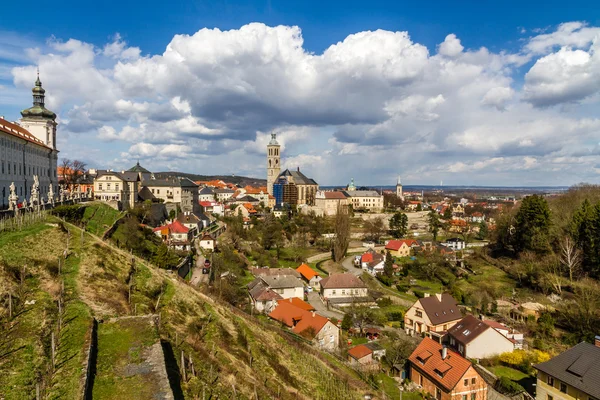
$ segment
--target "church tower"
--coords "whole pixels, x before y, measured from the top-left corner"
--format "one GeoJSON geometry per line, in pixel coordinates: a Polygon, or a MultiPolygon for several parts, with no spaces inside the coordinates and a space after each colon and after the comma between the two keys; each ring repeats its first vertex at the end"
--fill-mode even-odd
{"type": "Polygon", "coordinates": [[[396,189],[396,195],[399,199],[404,200],[403,191],[403,186],[402,188],[401,179],[399,175],[397,182],[396,189]]]}
{"type": "Polygon", "coordinates": [[[281,166],[280,165],[280,146],[276,139],[276,134],[272,132],[270,141],[267,147],[267,190],[269,195],[273,195],[273,184],[277,179],[280,173],[281,166]]]}
{"type": "Polygon", "coordinates": [[[55,113],[45,108],[45,91],[40,80],[39,71],[35,85],[32,90],[33,98],[33,107],[21,111],[22,118],[19,123],[24,128],[40,140],[47,146],[56,151],[56,130],[57,126],[55,113]]]}

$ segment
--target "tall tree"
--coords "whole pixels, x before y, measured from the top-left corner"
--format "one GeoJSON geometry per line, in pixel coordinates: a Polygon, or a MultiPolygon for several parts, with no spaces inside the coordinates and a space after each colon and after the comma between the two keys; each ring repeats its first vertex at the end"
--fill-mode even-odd
{"type": "Polygon", "coordinates": [[[520,207],[515,217],[515,224],[514,247],[517,252],[526,250],[530,250],[538,253],[547,251],[549,247],[549,231],[551,222],[550,217],[550,211],[547,203],[543,196],[533,195],[524,198],[520,207]]]}
{"type": "Polygon", "coordinates": [[[600,255],[600,202],[594,208],[590,203],[588,199],[585,199],[580,208],[574,213],[571,225],[571,234],[578,247],[581,249],[582,263],[585,271],[597,277],[599,271],[600,255]]]}
{"type": "Polygon", "coordinates": [[[79,184],[79,180],[85,172],[86,168],[86,163],[82,161],[78,160],[72,160],[65,158],[61,161],[60,169],[61,167],[61,177],[62,183],[66,185],[69,189],[73,189],[79,184]]]}
{"type": "Polygon", "coordinates": [[[450,205],[448,205],[444,210],[443,214],[443,218],[448,221],[452,219],[452,206],[450,205]]]}
{"type": "Polygon", "coordinates": [[[380,238],[385,232],[385,224],[382,217],[376,217],[367,220],[364,222],[364,226],[366,233],[367,238],[374,241],[378,243],[380,238]]]}
{"type": "Polygon", "coordinates": [[[481,221],[479,224],[479,231],[477,234],[477,239],[481,240],[485,240],[487,237],[489,233],[488,226],[486,222],[485,221],[481,221]]]}
{"type": "Polygon", "coordinates": [[[335,262],[340,262],[346,254],[349,245],[350,237],[350,219],[347,208],[338,204],[334,227],[335,238],[333,242],[332,255],[335,262]]]}
{"type": "Polygon", "coordinates": [[[580,269],[582,257],[581,256],[581,252],[576,246],[574,241],[569,236],[565,236],[560,242],[559,246],[560,248],[560,261],[568,273],[569,279],[571,283],[574,276],[578,275],[580,269]]]}
{"type": "Polygon", "coordinates": [[[399,238],[403,237],[407,234],[408,230],[408,219],[407,215],[399,211],[398,210],[391,218],[389,222],[389,226],[392,234],[395,238],[399,238]]]}
{"type": "Polygon", "coordinates": [[[388,277],[392,277],[393,273],[393,258],[389,250],[386,253],[384,264],[384,274],[388,277]]]}
{"type": "Polygon", "coordinates": [[[433,240],[436,241],[439,230],[441,226],[441,222],[440,221],[437,212],[433,209],[432,208],[428,215],[429,223],[429,230],[432,234],[433,236],[433,240]]]}

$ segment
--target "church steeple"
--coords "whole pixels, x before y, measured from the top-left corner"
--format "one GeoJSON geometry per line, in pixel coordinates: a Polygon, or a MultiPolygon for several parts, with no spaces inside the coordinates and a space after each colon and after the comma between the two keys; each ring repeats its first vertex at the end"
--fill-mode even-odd
{"type": "Polygon", "coordinates": [[[273,186],[279,175],[281,166],[280,163],[280,146],[276,139],[276,134],[271,132],[271,139],[267,146],[267,188],[268,194],[273,195],[273,186]]]}
{"type": "Polygon", "coordinates": [[[45,90],[42,86],[42,83],[39,76],[39,68],[37,74],[37,78],[34,85],[32,89],[33,101],[33,105],[31,108],[21,111],[22,118],[39,119],[45,119],[56,120],[56,114],[49,110],[45,108],[45,90]]]}

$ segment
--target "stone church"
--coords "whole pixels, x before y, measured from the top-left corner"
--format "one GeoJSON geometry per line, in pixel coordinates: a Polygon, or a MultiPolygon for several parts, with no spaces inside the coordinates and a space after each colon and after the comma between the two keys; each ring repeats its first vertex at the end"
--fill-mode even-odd
{"type": "Polygon", "coordinates": [[[55,196],[59,193],[57,173],[58,151],[56,144],[56,114],[45,108],[45,91],[38,75],[33,91],[33,106],[20,112],[22,117],[18,122],[9,122],[0,116],[0,196],[2,197],[1,208],[7,208],[10,184],[14,183],[19,204],[30,197],[35,175],[39,177],[39,193],[42,198],[47,199],[50,186],[55,196]]]}
{"type": "Polygon", "coordinates": [[[317,182],[301,173],[299,168],[295,171],[287,169],[281,173],[280,150],[280,146],[276,139],[276,134],[271,134],[271,140],[267,146],[267,189],[269,194],[275,197],[275,202],[278,207],[285,204],[292,206],[305,205],[314,205],[316,196],[319,186],[317,182]]]}

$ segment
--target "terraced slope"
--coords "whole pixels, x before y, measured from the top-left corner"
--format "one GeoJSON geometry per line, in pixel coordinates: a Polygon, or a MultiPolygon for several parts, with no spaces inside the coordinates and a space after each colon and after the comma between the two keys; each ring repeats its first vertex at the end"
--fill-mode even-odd
{"type": "Polygon", "coordinates": [[[125,326],[99,324],[97,370],[92,391],[94,399],[118,398],[115,388],[119,379],[143,382],[143,376],[109,375],[111,367],[127,371],[127,365],[143,364],[149,348],[155,348],[157,338],[161,339],[169,384],[157,382],[159,390],[171,391],[175,398],[268,399],[360,399],[367,391],[366,385],[340,362],[309,347],[284,333],[279,326],[263,319],[252,318],[201,293],[177,279],[175,275],[148,265],[139,260],[132,264],[130,254],[105,243],[69,224],[60,225],[49,219],[52,224],[39,223],[20,232],[0,234],[0,332],[0,399],[30,399],[39,386],[42,397],[80,399],[85,385],[86,359],[91,336],[92,317],[105,321],[118,317],[152,314],[160,316],[156,334],[136,333],[125,326]],[[112,349],[101,343],[111,343],[121,330],[127,331],[130,339],[112,349]],[[56,344],[54,364],[52,360],[51,335],[54,331],[56,344]],[[11,293],[13,315],[8,316],[8,297],[11,293]],[[68,258],[58,261],[69,241],[68,258]],[[57,300],[62,297],[60,310],[57,300]]]}

